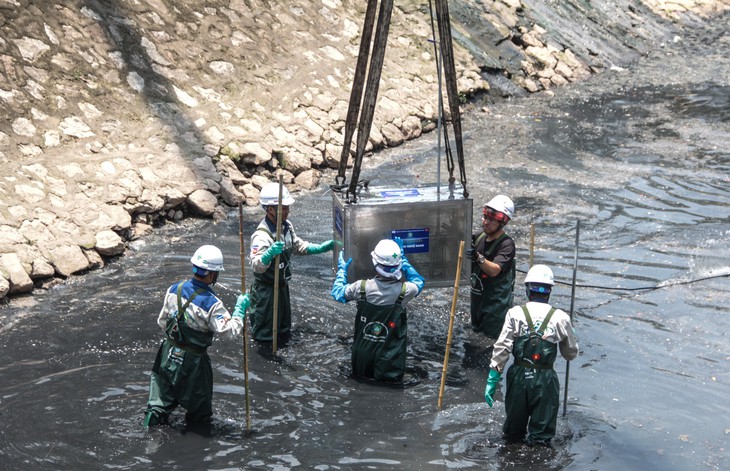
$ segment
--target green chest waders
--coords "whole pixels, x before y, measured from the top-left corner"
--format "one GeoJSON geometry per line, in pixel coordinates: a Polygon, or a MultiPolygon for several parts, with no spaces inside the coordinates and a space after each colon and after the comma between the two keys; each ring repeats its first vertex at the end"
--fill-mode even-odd
{"type": "MultiPolygon", "coordinates": [[[[254,280],[251,290],[251,308],[249,316],[253,338],[258,341],[273,341],[274,280],[276,268],[274,259],[266,271],[260,274],[254,274],[254,280]]],[[[288,249],[280,254],[279,275],[279,294],[277,320],[277,332],[279,339],[286,340],[290,334],[291,324],[291,306],[288,282],[291,278],[290,262],[292,255],[292,250],[288,249]]],[[[265,232],[273,239],[275,238],[269,231],[263,228],[256,229],[265,232]]]]}
{"type": "MultiPolygon", "coordinates": [[[[513,304],[513,290],[516,270],[514,259],[509,266],[504,268],[497,277],[490,277],[482,270],[476,262],[472,262],[471,289],[471,322],[474,329],[494,339],[498,338],[503,326],[506,313],[513,304]]],[[[473,245],[477,248],[484,242],[484,252],[487,259],[492,260],[496,254],[501,242],[507,235],[503,234],[492,242],[483,241],[486,235],[482,232],[473,245]]]]}
{"type": "MultiPolygon", "coordinates": [[[[507,373],[507,388],[505,399],[507,418],[503,428],[506,437],[511,440],[521,440],[527,432],[527,442],[548,442],[555,434],[557,417],[559,406],[559,381],[553,365],[557,357],[557,344],[542,339],[543,331],[536,330],[526,307],[522,306],[528,324],[529,332],[525,335],[521,335],[515,339],[513,347],[514,362],[507,373]]],[[[547,327],[555,308],[551,308],[541,325],[542,329],[547,327]]]]}
{"type": "Polygon", "coordinates": [[[151,426],[166,422],[167,417],[178,404],[185,408],[187,420],[207,420],[212,414],[212,396],[213,388],[212,367],[206,348],[212,344],[214,333],[195,330],[186,324],[187,309],[194,298],[205,290],[199,287],[183,305],[181,296],[183,283],[181,281],[177,291],[178,311],[176,317],[167,320],[166,331],[167,337],[159,348],[152,370],[149,398],[145,418],[145,426],[151,426]]]}
{"type": "Polygon", "coordinates": [[[357,303],[357,312],[355,323],[354,340],[352,350],[352,361],[353,377],[363,379],[374,379],[380,381],[401,381],[405,370],[407,350],[407,322],[406,309],[401,305],[406,292],[406,284],[402,284],[401,292],[394,305],[380,306],[367,302],[365,290],[366,280],[361,280],[360,297],[357,303]]]}

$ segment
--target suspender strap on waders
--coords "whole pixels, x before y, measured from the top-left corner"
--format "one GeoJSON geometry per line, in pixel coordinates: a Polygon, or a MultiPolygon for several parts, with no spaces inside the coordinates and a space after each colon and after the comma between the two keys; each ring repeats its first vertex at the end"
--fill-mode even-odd
{"type": "Polygon", "coordinates": [[[177,295],[178,313],[175,319],[168,320],[166,331],[169,340],[178,348],[195,353],[204,353],[206,349],[203,349],[189,345],[186,341],[183,334],[184,323],[187,309],[193,300],[201,293],[205,291],[205,287],[196,289],[190,298],[183,304],[182,301],[182,289],[184,282],[178,284],[177,295]]]}
{"type": "MultiPolygon", "coordinates": [[[[536,330],[526,305],[521,306],[528,324],[529,334],[530,338],[536,343],[542,341],[542,337],[544,333],[544,329],[547,327],[552,316],[556,309],[552,306],[551,308],[541,324],[541,330],[536,330]]],[[[533,361],[529,361],[523,358],[515,357],[514,363],[519,366],[531,369],[552,369],[552,363],[536,363],[533,361]]]]}
{"type": "MultiPolygon", "coordinates": [[[[407,289],[406,284],[403,282],[399,296],[396,301],[395,305],[400,305],[404,299],[407,289]]],[[[360,300],[366,301],[366,284],[367,280],[361,280],[359,294],[360,292],[360,300]]]]}
{"type": "MultiPolygon", "coordinates": [[[[541,337],[544,333],[544,331],[537,331],[535,328],[527,307],[525,305],[521,306],[527,321],[530,333],[536,333],[541,337]]],[[[552,316],[556,309],[552,307],[545,318],[541,324],[541,326],[547,326],[552,316]]]]}

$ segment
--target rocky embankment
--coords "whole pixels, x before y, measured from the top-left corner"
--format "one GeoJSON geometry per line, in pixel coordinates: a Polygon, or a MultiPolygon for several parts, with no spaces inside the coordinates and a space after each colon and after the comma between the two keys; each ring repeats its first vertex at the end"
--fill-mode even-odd
{"type": "MultiPolygon", "coordinates": [[[[225,217],[224,206],[256,205],[259,188],[280,170],[292,191],[313,189],[340,164],[345,120],[366,2],[341,0],[230,0],[54,1],[0,0],[0,168],[0,299],[46,287],[75,274],[102,267],[106,259],[123,253],[128,242],[149,232],[157,224],[186,217],[225,217]]],[[[614,66],[623,66],[674,37],[677,31],[706,23],[729,8],[730,0],[563,1],[474,0],[450,2],[459,90],[465,102],[545,92],[614,66]]],[[[395,146],[435,128],[438,87],[428,1],[395,2],[374,125],[368,142],[371,150],[395,146]]]]}

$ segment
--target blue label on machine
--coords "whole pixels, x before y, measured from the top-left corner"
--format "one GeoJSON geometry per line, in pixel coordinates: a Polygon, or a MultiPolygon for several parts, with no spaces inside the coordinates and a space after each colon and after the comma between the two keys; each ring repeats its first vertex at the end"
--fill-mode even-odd
{"type": "Polygon", "coordinates": [[[337,234],[341,239],[343,232],[343,218],[341,209],[339,207],[335,207],[334,218],[335,229],[337,234]]]}
{"type": "Polygon", "coordinates": [[[429,228],[423,228],[420,229],[391,230],[391,238],[400,237],[403,242],[403,249],[404,253],[425,253],[429,251],[429,228]]]}
{"type": "Polygon", "coordinates": [[[384,198],[414,197],[422,195],[417,189],[413,188],[412,189],[394,190],[385,190],[380,192],[380,195],[384,198]]]}

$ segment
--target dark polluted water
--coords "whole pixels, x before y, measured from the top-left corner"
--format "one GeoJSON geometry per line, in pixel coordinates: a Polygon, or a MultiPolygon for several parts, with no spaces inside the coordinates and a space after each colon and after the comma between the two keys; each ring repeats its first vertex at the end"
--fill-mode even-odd
{"type": "MultiPolygon", "coordinates": [[[[558,418],[558,435],[549,449],[503,444],[500,438],[504,412],[501,389],[492,410],[482,400],[490,349],[468,329],[468,290],[460,290],[443,407],[437,405],[453,290],[428,288],[409,307],[409,351],[406,387],[398,389],[356,382],[348,376],[355,306],[337,304],[328,297],[333,278],[330,254],[295,258],[293,286],[294,340],[275,357],[255,344],[249,350],[251,431],[246,431],[242,342],[217,339],[210,351],[214,369],[214,425],[206,430],[186,427],[182,410],[172,416],[172,426],[147,432],[141,426],[151,366],[162,335],[155,322],[165,288],[189,275],[189,257],[200,244],[214,243],[224,251],[226,269],[216,289],[231,308],[241,285],[237,212],[221,223],[190,221],[166,227],[131,246],[127,254],[103,269],[0,307],[0,457],[3,470],[118,469],[234,470],[239,469],[452,469],[523,470],[728,469],[730,367],[727,300],[730,296],[730,121],[728,54],[685,60],[685,69],[670,70],[661,55],[634,70],[609,71],[589,82],[558,91],[553,98],[537,97],[491,105],[488,113],[470,113],[465,123],[469,188],[476,212],[495,193],[506,193],[515,199],[518,213],[508,227],[518,246],[517,302],[524,301],[521,283],[529,261],[531,224],[535,229],[534,262],[551,265],[559,282],[551,302],[569,311],[576,224],[581,222],[574,318],[582,354],[570,364],[567,414],[558,418]],[[675,81],[656,78],[669,72],[681,77],[675,81]]],[[[361,176],[400,186],[434,182],[435,135],[372,157],[361,176]]],[[[316,243],[332,237],[331,196],[323,189],[298,197],[290,216],[301,237],[316,243]]],[[[246,240],[262,215],[256,207],[244,212],[246,240]]],[[[560,359],[555,365],[564,389],[566,363],[560,359]]]]}

